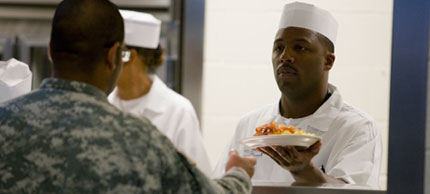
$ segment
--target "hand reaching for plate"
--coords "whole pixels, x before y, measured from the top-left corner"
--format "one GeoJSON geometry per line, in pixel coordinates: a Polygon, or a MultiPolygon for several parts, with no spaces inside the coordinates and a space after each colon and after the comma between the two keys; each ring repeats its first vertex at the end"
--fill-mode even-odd
{"type": "Polygon", "coordinates": [[[311,166],[311,161],[314,156],[318,153],[322,145],[321,141],[318,141],[308,148],[300,151],[294,146],[274,146],[260,147],[256,149],[270,157],[282,167],[287,170],[291,172],[293,175],[299,173],[304,170],[305,170],[311,166]]]}
{"type": "Polygon", "coordinates": [[[246,171],[250,178],[253,176],[254,172],[254,167],[256,163],[256,159],[253,157],[240,157],[237,152],[236,150],[231,150],[229,153],[229,159],[226,165],[226,172],[230,170],[230,169],[234,167],[238,167],[243,169],[246,171]]]}

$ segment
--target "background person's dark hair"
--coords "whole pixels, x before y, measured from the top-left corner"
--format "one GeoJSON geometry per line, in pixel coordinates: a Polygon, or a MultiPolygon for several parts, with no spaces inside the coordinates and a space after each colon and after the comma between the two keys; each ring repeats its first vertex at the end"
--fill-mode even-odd
{"type": "Polygon", "coordinates": [[[130,49],[135,49],[138,54],[142,56],[143,60],[143,61],[148,68],[148,70],[150,73],[154,73],[154,72],[157,68],[163,64],[164,60],[164,50],[159,44],[157,48],[156,49],[152,49],[139,47],[127,46],[130,49]]]}
{"type": "Polygon", "coordinates": [[[83,72],[89,74],[93,73],[95,67],[90,65],[96,63],[104,59],[109,49],[116,42],[122,43],[124,39],[124,25],[123,20],[116,5],[107,0],[64,0],[58,5],[53,19],[50,44],[51,48],[51,54],[53,62],[54,72],[62,71],[66,72],[75,71],[83,72]]]}

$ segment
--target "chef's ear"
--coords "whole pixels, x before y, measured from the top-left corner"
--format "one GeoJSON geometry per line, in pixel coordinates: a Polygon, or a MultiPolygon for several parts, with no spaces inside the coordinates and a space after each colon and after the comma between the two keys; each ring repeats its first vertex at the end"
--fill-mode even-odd
{"type": "Polygon", "coordinates": [[[129,49],[130,53],[130,57],[129,62],[133,62],[134,60],[138,60],[139,58],[139,56],[137,50],[133,48],[131,48],[129,49]]]}
{"type": "Polygon", "coordinates": [[[331,70],[332,66],[333,67],[335,59],[335,57],[334,53],[327,53],[325,57],[325,64],[324,69],[328,71],[331,70]]]}

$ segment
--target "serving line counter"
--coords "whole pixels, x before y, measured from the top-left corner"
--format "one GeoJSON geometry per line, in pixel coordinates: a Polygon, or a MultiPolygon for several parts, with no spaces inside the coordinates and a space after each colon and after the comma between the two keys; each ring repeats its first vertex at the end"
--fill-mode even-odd
{"type": "Polygon", "coordinates": [[[252,194],[386,194],[387,191],[375,190],[379,188],[372,188],[368,186],[347,184],[327,184],[308,186],[292,186],[291,183],[280,182],[278,183],[270,183],[270,185],[267,183],[254,183],[253,190],[252,194]]]}

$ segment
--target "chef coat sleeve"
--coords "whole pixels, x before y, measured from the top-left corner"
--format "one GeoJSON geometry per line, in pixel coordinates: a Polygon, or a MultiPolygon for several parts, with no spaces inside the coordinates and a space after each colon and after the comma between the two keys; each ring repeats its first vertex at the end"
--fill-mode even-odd
{"type": "Polygon", "coordinates": [[[336,145],[328,160],[326,170],[328,175],[333,177],[342,179],[351,184],[358,184],[370,186],[374,188],[378,188],[379,180],[379,175],[381,163],[382,149],[382,140],[378,129],[373,121],[367,121],[363,124],[360,123],[349,126],[355,128],[352,133],[343,136],[340,144],[336,145]]]}
{"type": "Polygon", "coordinates": [[[195,112],[190,103],[189,106],[187,106],[183,109],[181,114],[180,114],[183,118],[179,119],[178,128],[178,132],[175,137],[177,139],[173,142],[177,142],[176,146],[188,156],[192,160],[196,163],[198,168],[208,175],[211,175],[212,170],[205,147],[200,129],[198,120],[195,112]]]}

